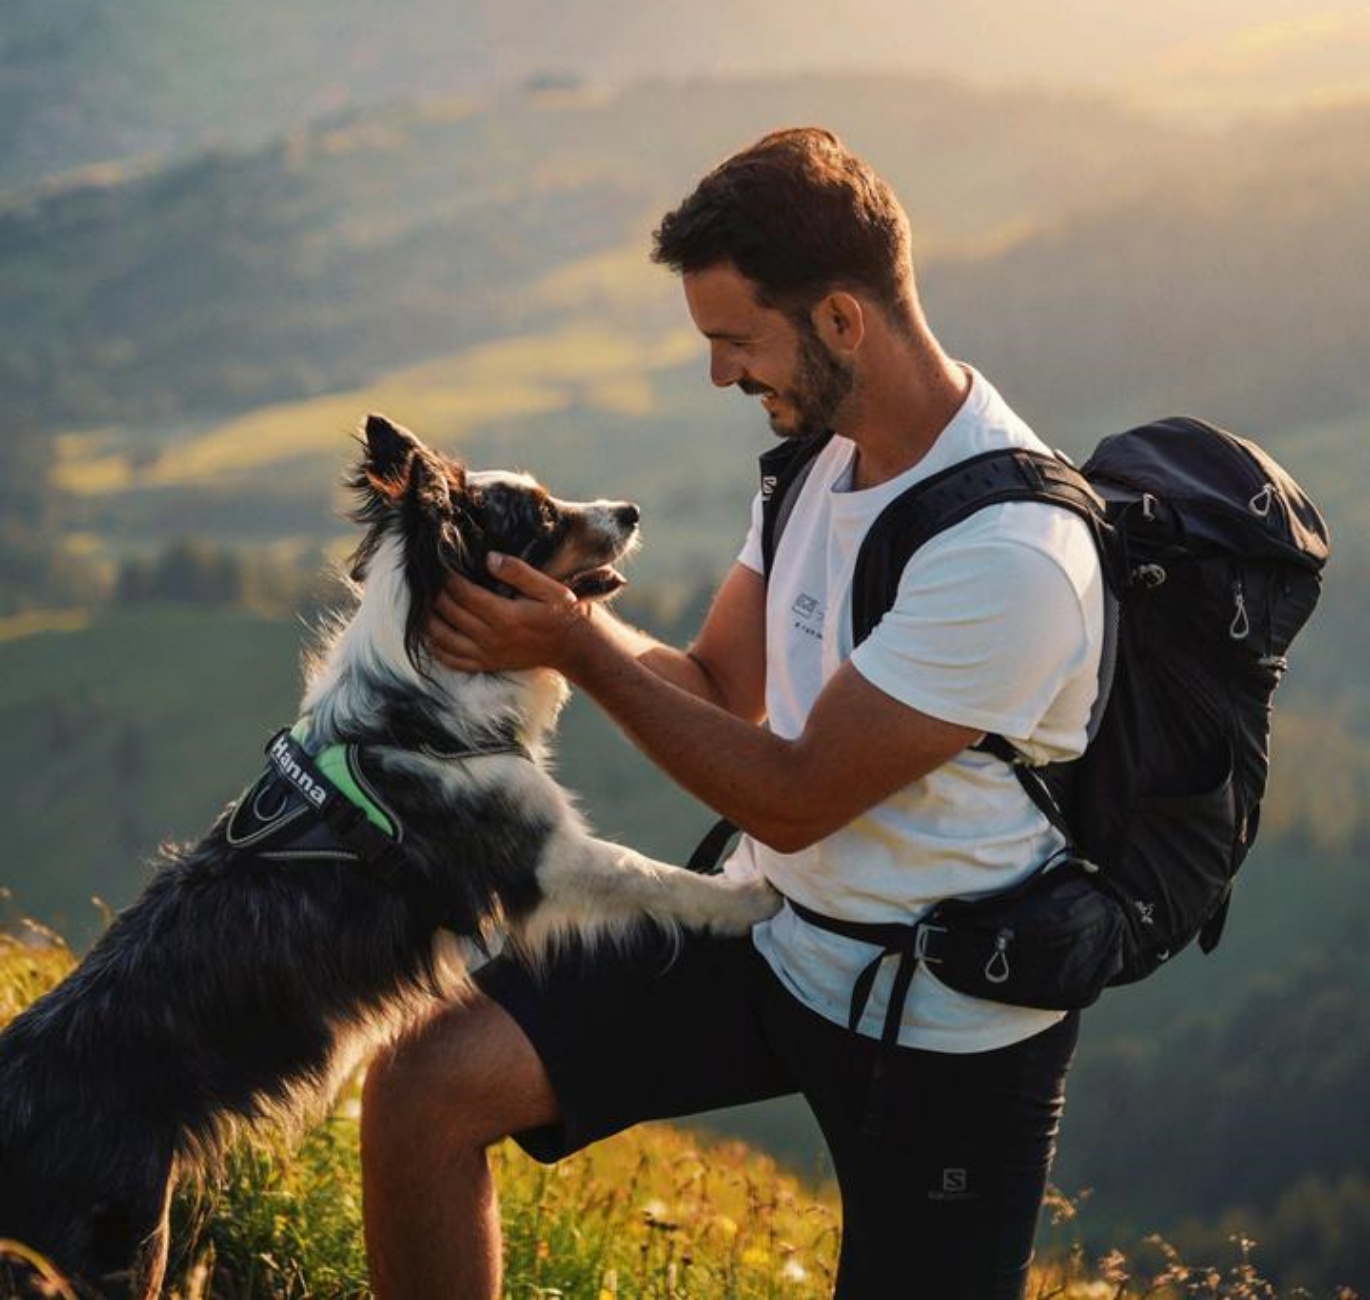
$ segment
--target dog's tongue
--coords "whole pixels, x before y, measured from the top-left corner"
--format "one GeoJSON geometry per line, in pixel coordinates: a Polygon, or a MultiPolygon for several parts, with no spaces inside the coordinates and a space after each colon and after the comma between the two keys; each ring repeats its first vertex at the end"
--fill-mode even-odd
{"type": "Polygon", "coordinates": [[[606,565],[582,571],[572,576],[567,583],[578,599],[593,599],[608,596],[626,585],[626,578],[611,566],[606,565]]]}

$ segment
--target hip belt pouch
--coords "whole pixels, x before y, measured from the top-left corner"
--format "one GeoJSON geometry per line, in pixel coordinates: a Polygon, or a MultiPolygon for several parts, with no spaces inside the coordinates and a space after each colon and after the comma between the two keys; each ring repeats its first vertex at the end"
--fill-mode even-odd
{"type": "Polygon", "coordinates": [[[942,984],[971,996],[1013,1005],[1052,1010],[1073,1010],[1092,1004],[1121,970],[1126,919],[1121,904],[1093,880],[1091,866],[1073,859],[1037,873],[1012,890],[977,900],[951,900],[938,906],[922,924],[928,936],[920,945],[920,956],[942,984]]]}

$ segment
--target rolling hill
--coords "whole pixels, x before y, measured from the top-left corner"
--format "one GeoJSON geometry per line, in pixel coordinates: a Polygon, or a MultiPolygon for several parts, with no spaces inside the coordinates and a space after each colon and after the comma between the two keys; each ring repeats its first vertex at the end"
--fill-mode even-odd
{"type": "Polygon", "coordinates": [[[1115,0],[1041,0],[1029,8],[988,0],[932,0],[913,8],[893,0],[854,0],[839,16],[819,0],[704,0],[685,8],[666,0],[583,0],[572,12],[553,0],[472,1],[458,6],[427,0],[382,9],[363,0],[244,0],[232,6],[192,5],[176,0],[8,0],[0,11],[0,186],[28,183],[77,166],[190,153],[214,144],[255,144],[293,129],[307,118],[404,99],[480,94],[506,84],[623,83],[648,77],[754,76],[857,69],[953,76],[984,84],[1029,84],[1039,90],[1081,87],[1175,114],[1223,119],[1366,93],[1370,27],[1346,7],[1312,11],[1289,0],[1208,0],[1202,7],[1171,0],[1140,7],[1115,0]]]}
{"type": "Polygon", "coordinates": [[[709,391],[673,282],[644,258],[651,223],[719,153],[781,120],[826,119],[888,172],[912,211],[924,296],[947,344],[982,367],[1050,440],[1078,454],[1102,433],[1161,413],[1190,410],[1261,437],[1311,486],[1332,516],[1345,573],[1367,532],[1361,431],[1370,407],[1370,330],[1354,267],[1370,261],[1370,165],[1363,147],[1370,109],[1345,106],[1214,138],[1178,132],[1094,102],[1025,92],[988,92],[917,78],[833,76],[743,82],[641,83],[615,91],[540,89],[350,113],[251,151],[208,153],[171,167],[13,201],[0,210],[0,376],[18,419],[11,433],[38,475],[51,457],[67,497],[47,512],[86,556],[157,547],[189,531],[251,544],[316,543],[336,535],[334,481],[355,418],[375,406],[483,462],[529,462],[564,491],[602,491],[595,464],[616,466],[616,493],[641,498],[652,532],[642,577],[690,580],[726,561],[751,486],[750,451],[767,437],[749,405],[709,391]],[[668,448],[698,446],[697,479],[682,484],[668,448]]]}
{"type": "MultiPolygon", "coordinates": [[[[207,153],[173,166],[14,200],[0,210],[0,379],[46,423],[86,425],[232,409],[343,387],[392,367],[528,328],[576,311],[527,294],[542,277],[568,263],[629,247],[641,258],[651,224],[717,156],[776,125],[797,120],[830,121],[885,167],[908,197],[921,248],[991,247],[1080,203],[1131,188],[1141,161],[1193,152],[1188,139],[1100,104],[1033,95],[980,92],[915,79],[834,78],[742,83],[641,84],[617,93],[523,93],[354,114],[305,129],[255,151],[207,153]]],[[[657,272],[657,294],[637,309],[679,315],[667,277],[657,272]]]]}
{"type": "Polygon", "coordinates": [[[1100,104],[1025,93],[991,93],[914,79],[827,77],[744,83],[644,83],[615,93],[534,93],[377,111],[322,124],[250,153],[213,153],[145,175],[75,186],[0,209],[0,379],[45,428],[187,419],[353,387],[389,369],[612,310],[611,329],[654,331],[685,324],[668,277],[644,265],[648,228],[711,160],[776,123],[810,118],[831,123],[890,176],[912,213],[926,297],[941,331],[954,347],[985,364],[1033,415],[1063,426],[1177,403],[1266,432],[1360,414],[1367,404],[1365,303],[1346,267],[1366,264],[1369,106],[1340,108],[1214,140],[1171,131],[1100,104]],[[595,279],[547,291],[567,267],[599,265],[595,279]]]}

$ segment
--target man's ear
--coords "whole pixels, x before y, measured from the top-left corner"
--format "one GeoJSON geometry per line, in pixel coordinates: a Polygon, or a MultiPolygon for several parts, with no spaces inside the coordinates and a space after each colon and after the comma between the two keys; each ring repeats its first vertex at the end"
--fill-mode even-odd
{"type": "Polygon", "coordinates": [[[824,296],[811,310],[810,318],[821,340],[831,353],[839,356],[852,354],[860,348],[866,331],[866,315],[864,307],[857,297],[845,291],[834,291],[824,296]]]}

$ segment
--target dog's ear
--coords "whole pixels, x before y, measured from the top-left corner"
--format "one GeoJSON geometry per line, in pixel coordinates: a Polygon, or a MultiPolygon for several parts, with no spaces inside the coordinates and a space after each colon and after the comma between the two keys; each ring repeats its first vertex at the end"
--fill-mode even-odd
{"type": "Polygon", "coordinates": [[[361,469],[363,476],[378,493],[393,502],[404,494],[416,454],[422,450],[422,444],[412,433],[379,414],[371,413],[364,420],[362,432],[366,450],[361,469]]]}

